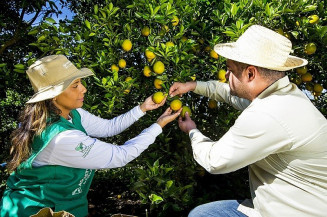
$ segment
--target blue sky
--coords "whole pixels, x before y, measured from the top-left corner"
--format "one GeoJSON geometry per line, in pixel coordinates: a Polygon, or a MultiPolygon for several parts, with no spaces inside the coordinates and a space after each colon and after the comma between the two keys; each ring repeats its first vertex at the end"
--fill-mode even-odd
{"type": "MultiPolygon", "coordinates": [[[[70,9],[66,7],[62,7],[62,6],[59,1],[60,0],[54,0],[60,12],[61,10],[62,14],[57,15],[53,14],[51,16],[58,24],[58,21],[62,19],[62,20],[66,18],[70,20],[71,20],[74,15],[70,9]]],[[[27,21],[31,20],[34,16],[36,14],[25,14],[24,19],[26,21],[27,21]]],[[[40,22],[40,15],[39,18],[34,22],[34,26],[35,25],[40,22]]],[[[47,7],[49,6],[47,3],[47,7]]]]}

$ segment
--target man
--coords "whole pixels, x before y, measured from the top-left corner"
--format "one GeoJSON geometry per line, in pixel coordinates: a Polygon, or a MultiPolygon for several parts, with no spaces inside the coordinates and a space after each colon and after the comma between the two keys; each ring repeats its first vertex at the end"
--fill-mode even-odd
{"type": "Polygon", "coordinates": [[[180,95],[190,91],[206,96],[212,99],[231,104],[235,108],[243,111],[234,124],[224,136],[217,141],[213,141],[201,133],[187,114],[185,120],[179,119],[179,125],[181,130],[189,134],[195,160],[209,172],[215,174],[228,173],[239,169],[248,166],[252,200],[239,201],[235,200],[219,201],[201,205],[192,210],[189,216],[274,216],[278,217],[291,216],[311,217],[316,216],[326,216],[327,210],[327,120],[314,106],[306,96],[294,84],[290,83],[285,71],[306,65],[308,61],[290,55],[292,45],[288,39],[271,30],[261,26],[253,25],[236,42],[215,45],[215,51],[220,55],[227,58],[227,71],[226,76],[229,80],[229,84],[221,83],[217,81],[177,83],[172,84],[169,92],[171,96],[180,95]]]}

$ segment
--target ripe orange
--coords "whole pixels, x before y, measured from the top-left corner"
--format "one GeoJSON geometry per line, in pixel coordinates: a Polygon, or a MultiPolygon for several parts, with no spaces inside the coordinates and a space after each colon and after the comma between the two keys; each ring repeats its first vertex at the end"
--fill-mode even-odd
{"type": "Polygon", "coordinates": [[[307,72],[308,73],[303,74],[301,77],[302,81],[304,82],[308,82],[312,80],[312,75],[311,74],[307,72]]]}
{"type": "Polygon", "coordinates": [[[187,111],[190,117],[192,114],[191,109],[187,106],[183,106],[182,108],[181,117],[184,118],[185,116],[185,114],[187,111]]]}
{"type": "Polygon", "coordinates": [[[173,16],[172,23],[173,26],[177,26],[179,22],[179,18],[177,16],[173,16]]]}
{"type": "Polygon", "coordinates": [[[157,74],[161,74],[163,73],[165,69],[165,65],[160,61],[157,61],[153,66],[153,71],[157,74]]]}
{"type": "Polygon", "coordinates": [[[143,75],[147,77],[150,77],[151,75],[151,70],[149,66],[145,66],[143,70],[143,75]]]}
{"type": "Polygon", "coordinates": [[[226,71],[224,69],[220,69],[217,74],[218,81],[219,80],[226,80],[225,74],[226,76],[226,71]]]}
{"type": "Polygon", "coordinates": [[[144,26],[141,31],[142,36],[146,36],[145,37],[149,36],[150,32],[150,28],[148,26],[144,26]]]}
{"type": "Polygon", "coordinates": [[[122,48],[123,50],[128,52],[129,51],[130,51],[132,47],[132,43],[129,39],[125,39],[122,44],[122,48]]]}
{"type": "Polygon", "coordinates": [[[210,53],[210,57],[215,58],[213,59],[218,59],[218,54],[213,50],[211,50],[210,53]]]}
{"type": "Polygon", "coordinates": [[[114,73],[115,71],[118,72],[119,71],[119,67],[116,65],[114,63],[111,67],[111,69],[114,73]]]}
{"type": "Polygon", "coordinates": [[[153,94],[152,99],[156,104],[158,104],[162,102],[166,95],[162,92],[157,92],[153,94]]]}
{"type": "Polygon", "coordinates": [[[306,44],[304,48],[304,52],[309,55],[314,54],[316,51],[316,47],[315,43],[311,42],[311,43],[306,44]]]}
{"type": "Polygon", "coordinates": [[[128,81],[132,80],[132,77],[127,77],[125,80],[125,82],[130,82],[128,81]]]}
{"type": "Polygon", "coordinates": [[[313,87],[314,87],[312,83],[310,82],[309,82],[305,84],[306,89],[309,91],[313,91],[313,87]]]}
{"type": "Polygon", "coordinates": [[[121,68],[125,68],[126,66],[126,61],[124,59],[120,59],[118,63],[118,66],[121,68]]]}
{"type": "Polygon", "coordinates": [[[320,84],[314,84],[313,90],[315,91],[313,92],[320,93],[323,91],[323,86],[320,84]]]}
{"type": "Polygon", "coordinates": [[[154,85],[156,89],[161,89],[162,87],[163,81],[160,79],[156,78],[154,81],[154,85]]]}
{"type": "Polygon", "coordinates": [[[156,57],[155,53],[149,50],[146,50],[145,53],[145,57],[146,55],[147,59],[151,59],[151,60],[155,58],[156,57]]]}
{"type": "Polygon", "coordinates": [[[213,109],[217,108],[217,101],[216,101],[212,99],[210,99],[208,103],[208,107],[211,109],[213,109]]]}
{"type": "Polygon", "coordinates": [[[170,41],[169,41],[167,42],[166,43],[166,47],[173,47],[174,45],[174,43],[170,41]]]}
{"type": "Polygon", "coordinates": [[[182,106],[182,102],[178,99],[173,100],[170,104],[170,108],[174,111],[178,111],[182,106]]]}
{"type": "Polygon", "coordinates": [[[304,67],[296,68],[296,72],[299,74],[301,74],[301,75],[306,73],[307,71],[307,67],[306,66],[302,66],[304,67]]]}
{"type": "Polygon", "coordinates": [[[317,15],[312,15],[308,17],[310,25],[311,24],[315,24],[319,22],[319,16],[317,15]]]}

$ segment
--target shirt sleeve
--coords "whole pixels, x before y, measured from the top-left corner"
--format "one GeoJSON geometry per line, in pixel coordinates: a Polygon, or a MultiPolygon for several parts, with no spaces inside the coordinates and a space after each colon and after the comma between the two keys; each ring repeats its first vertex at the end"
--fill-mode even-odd
{"type": "Polygon", "coordinates": [[[195,89],[193,92],[210,98],[211,99],[218,101],[227,103],[235,108],[235,109],[243,111],[251,103],[249,100],[235,96],[230,95],[230,89],[228,84],[214,80],[205,82],[198,81],[195,89]]]}
{"type": "Polygon", "coordinates": [[[61,133],[54,137],[44,150],[37,156],[33,163],[33,166],[54,165],[58,165],[77,168],[92,169],[115,168],[124,166],[137,157],[153,143],[158,135],[162,132],[162,128],[156,122],[148,128],[142,131],[139,135],[132,139],[128,140],[125,144],[120,146],[104,142],[97,139],[93,138],[78,130],[68,130],[61,133]]]}
{"type": "Polygon", "coordinates": [[[98,117],[82,109],[77,109],[81,116],[81,121],[84,128],[89,136],[96,137],[110,137],[118,134],[122,132],[134,123],[140,118],[145,115],[140,108],[140,106],[136,106],[128,112],[109,120],[98,117]]]}
{"type": "Polygon", "coordinates": [[[283,151],[290,150],[293,144],[292,137],[287,133],[287,129],[284,124],[277,121],[272,117],[267,114],[255,112],[243,112],[239,117],[235,123],[225,135],[219,141],[213,141],[201,133],[198,129],[194,129],[189,132],[194,156],[195,160],[210,173],[219,174],[232,172],[258,161],[273,153],[277,153],[283,151]]]}

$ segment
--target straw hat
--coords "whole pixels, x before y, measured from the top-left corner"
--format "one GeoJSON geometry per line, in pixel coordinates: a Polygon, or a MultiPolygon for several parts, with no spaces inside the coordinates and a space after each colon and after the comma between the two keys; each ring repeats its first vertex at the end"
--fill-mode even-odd
{"type": "Polygon", "coordinates": [[[27,103],[33,103],[53,98],[61,93],[76,79],[90,76],[95,74],[91,70],[86,68],[78,69],[63,55],[52,55],[40,59],[30,66],[26,72],[28,76],[33,88],[35,93],[32,97],[27,103]]]}
{"type": "Polygon", "coordinates": [[[220,55],[228,59],[252,65],[274,70],[281,71],[285,71],[306,65],[309,62],[305,59],[289,55],[292,51],[292,44],[290,40],[274,31],[259,25],[252,25],[239,38],[236,42],[219,44],[215,45],[214,50],[220,55]]]}

